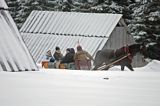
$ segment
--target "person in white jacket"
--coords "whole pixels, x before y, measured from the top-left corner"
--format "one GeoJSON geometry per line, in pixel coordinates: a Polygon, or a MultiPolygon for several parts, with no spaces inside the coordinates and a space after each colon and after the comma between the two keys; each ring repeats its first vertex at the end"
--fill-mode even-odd
{"type": "Polygon", "coordinates": [[[51,50],[48,50],[44,56],[43,59],[43,61],[51,61],[49,60],[53,57],[52,56],[51,50]]]}

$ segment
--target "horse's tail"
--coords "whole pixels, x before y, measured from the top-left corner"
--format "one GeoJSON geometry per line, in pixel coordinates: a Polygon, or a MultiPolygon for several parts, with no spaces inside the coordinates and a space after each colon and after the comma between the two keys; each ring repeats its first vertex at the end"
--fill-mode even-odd
{"type": "Polygon", "coordinates": [[[95,56],[95,58],[93,64],[94,66],[97,65],[98,60],[101,52],[99,51],[98,51],[95,56]]]}

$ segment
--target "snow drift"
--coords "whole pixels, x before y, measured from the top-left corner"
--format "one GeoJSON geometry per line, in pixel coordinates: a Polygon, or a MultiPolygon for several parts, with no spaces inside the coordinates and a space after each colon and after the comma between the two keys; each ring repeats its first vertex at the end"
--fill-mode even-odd
{"type": "Polygon", "coordinates": [[[160,63],[159,61],[154,60],[146,66],[142,68],[136,68],[134,72],[130,71],[126,69],[125,71],[120,71],[120,67],[114,67],[107,71],[86,71],[74,70],[42,69],[39,71],[31,72],[33,71],[12,73],[10,72],[0,72],[0,81],[1,85],[0,90],[0,106],[54,106],[96,106],[100,105],[119,106],[159,106],[160,104],[159,97],[160,99],[160,74],[158,70],[160,63]],[[108,76],[109,80],[102,79],[108,76]]]}

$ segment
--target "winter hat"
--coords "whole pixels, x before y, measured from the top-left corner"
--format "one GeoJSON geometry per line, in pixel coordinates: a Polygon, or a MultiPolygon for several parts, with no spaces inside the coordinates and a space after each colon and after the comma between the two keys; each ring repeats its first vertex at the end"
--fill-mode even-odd
{"type": "Polygon", "coordinates": [[[48,50],[47,53],[51,53],[51,50],[48,50]]]}
{"type": "Polygon", "coordinates": [[[70,48],[65,49],[70,52],[70,48]]]}
{"type": "Polygon", "coordinates": [[[77,51],[81,51],[82,49],[82,48],[79,44],[77,47],[77,51]]]}
{"type": "Polygon", "coordinates": [[[72,53],[76,53],[75,52],[74,48],[70,48],[70,52],[72,53]]]}
{"type": "Polygon", "coordinates": [[[57,45],[56,50],[60,50],[60,49],[57,45]]]}

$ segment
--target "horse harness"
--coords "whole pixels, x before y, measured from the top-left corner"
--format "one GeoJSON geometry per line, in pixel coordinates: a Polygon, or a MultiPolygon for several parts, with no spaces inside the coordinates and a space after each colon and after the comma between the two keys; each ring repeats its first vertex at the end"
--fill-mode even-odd
{"type": "MultiPolygon", "coordinates": [[[[120,58],[120,61],[124,59],[127,58],[130,60],[131,63],[132,61],[133,56],[132,56],[128,46],[129,45],[122,47],[121,50],[124,51],[124,55],[120,56],[121,57],[118,56],[116,55],[118,50],[120,49],[118,49],[114,50],[114,58],[117,58],[118,57],[118,61],[120,58]],[[126,58],[124,58],[124,57],[125,57],[126,58]]],[[[116,60],[115,59],[115,61],[116,61],[116,60]]]]}
{"type": "MultiPolygon", "coordinates": [[[[103,65],[97,69],[103,69],[107,67],[112,67],[112,65],[117,63],[118,62],[119,62],[124,59],[127,58],[131,61],[129,62],[132,62],[132,56],[129,50],[129,47],[127,46],[123,46],[125,47],[122,47],[125,54],[125,55],[120,58],[119,58],[112,62],[108,64],[103,65]]],[[[114,52],[114,56],[116,59],[116,54],[117,50],[120,50],[118,49],[117,49],[112,52],[114,52]]]]}
{"type": "Polygon", "coordinates": [[[132,61],[133,56],[132,56],[128,46],[129,45],[125,46],[124,45],[124,50],[126,54],[130,54],[127,56],[128,58],[129,59],[132,61]]]}

